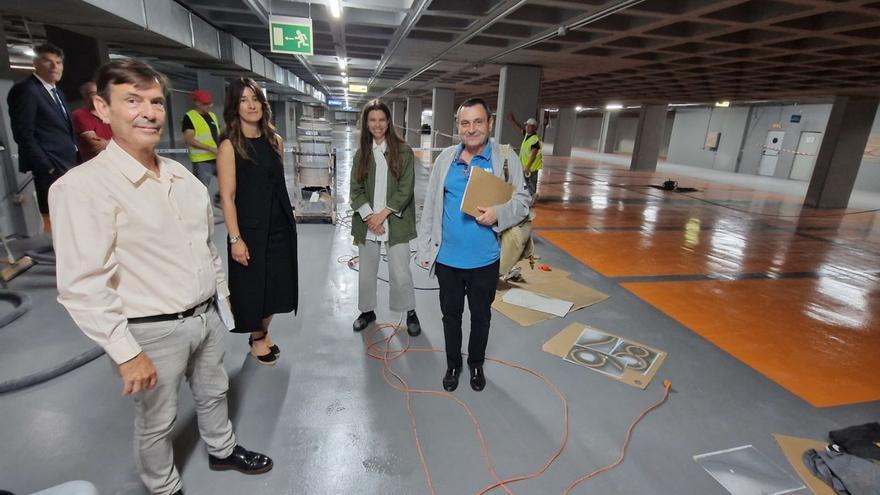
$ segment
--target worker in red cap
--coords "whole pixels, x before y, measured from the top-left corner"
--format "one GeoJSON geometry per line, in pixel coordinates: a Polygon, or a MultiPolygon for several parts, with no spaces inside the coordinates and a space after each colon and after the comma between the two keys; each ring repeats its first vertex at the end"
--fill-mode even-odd
{"type": "MultiPolygon", "coordinates": [[[[187,145],[194,175],[204,184],[206,188],[210,188],[211,178],[217,176],[216,162],[217,144],[219,140],[219,124],[215,114],[212,110],[212,96],[209,92],[199,89],[192,93],[194,107],[185,114],[182,124],[183,138],[187,145]]],[[[219,202],[219,198],[215,196],[215,202],[219,202]]]]}

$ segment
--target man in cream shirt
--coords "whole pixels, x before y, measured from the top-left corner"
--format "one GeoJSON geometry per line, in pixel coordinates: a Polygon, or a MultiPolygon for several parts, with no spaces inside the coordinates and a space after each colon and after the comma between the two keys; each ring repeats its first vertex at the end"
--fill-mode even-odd
{"type": "Polygon", "coordinates": [[[224,324],[214,306],[216,297],[221,307],[227,303],[228,291],[221,260],[213,243],[213,213],[206,188],[178,162],[154,154],[166,119],[165,96],[167,78],[148,65],[129,58],[106,63],[97,73],[96,109],[103,120],[110,123],[114,136],[103,152],[58,180],[49,191],[57,267],[59,299],[84,333],[104,348],[118,366],[124,395],[133,395],[135,407],[135,458],[141,478],[152,495],[182,494],[181,480],[173,461],[171,435],[177,413],[179,386],[184,377],[189,383],[196,406],[200,434],[209,451],[209,467],[214,470],[236,470],[248,474],[264,473],[273,467],[271,459],[237,445],[227,409],[228,378],[222,363],[224,324]]]}

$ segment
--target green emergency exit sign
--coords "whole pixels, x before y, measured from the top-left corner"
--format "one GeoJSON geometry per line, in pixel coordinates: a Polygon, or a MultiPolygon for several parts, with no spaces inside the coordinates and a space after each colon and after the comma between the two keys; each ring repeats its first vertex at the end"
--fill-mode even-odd
{"type": "Polygon", "coordinates": [[[269,31],[271,52],[298,55],[313,55],[313,41],[312,20],[308,18],[285,17],[279,16],[270,16],[269,31]]]}

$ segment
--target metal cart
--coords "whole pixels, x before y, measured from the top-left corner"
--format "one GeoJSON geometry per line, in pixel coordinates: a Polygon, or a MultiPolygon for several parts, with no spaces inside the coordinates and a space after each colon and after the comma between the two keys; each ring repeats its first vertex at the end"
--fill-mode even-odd
{"type": "Polygon", "coordinates": [[[296,220],[328,220],[335,225],[336,219],[336,151],[332,147],[332,125],[323,115],[324,111],[321,107],[306,106],[297,126],[297,148],[293,153],[294,187],[293,196],[296,220]]]}
{"type": "Polygon", "coordinates": [[[293,199],[295,216],[297,221],[310,220],[329,220],[332,225],[336,223],[337,212],[336,201],[336,150],[334,149],[327,153],[317,153],[298,150],[293,151],[294,183],[293,199]]]}

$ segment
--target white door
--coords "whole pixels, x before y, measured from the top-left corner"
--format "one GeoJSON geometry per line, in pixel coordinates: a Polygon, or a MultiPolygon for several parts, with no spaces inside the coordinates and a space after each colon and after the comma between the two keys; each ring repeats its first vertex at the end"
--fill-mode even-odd
{"type": "Polygon", "coordinates": [[[778,158],[779,150],[781,147],[785,133],[784,131],[769,131],[762,152],[761,160],[758,172],[759,175],[770,176],[774,175],[778,158]]]}
{"type": "Polygon", "coordinates": [[[815,162],[821,142],[821,132],[802,132],[800,138],[790,175],[790,178],[796,180],[809,181],[811,178],[815,162]]]}

